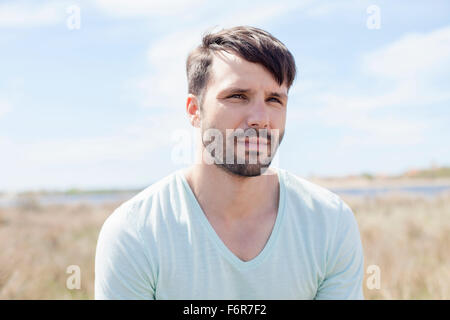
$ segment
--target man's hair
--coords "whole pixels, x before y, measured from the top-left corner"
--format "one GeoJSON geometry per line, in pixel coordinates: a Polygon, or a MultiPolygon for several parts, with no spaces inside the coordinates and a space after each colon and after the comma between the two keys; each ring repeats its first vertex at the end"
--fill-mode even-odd
{"type": "Polygon", "coordinates": [[[224,51],[237,55],[250,62],[261,64],[266,70],[272,74],[274,78],[280,86],[285,82],[288,89],[291,87],[296,75],[296,70],[295,61],[293,56],[283,43],[267,32],[259,28],[247,26],[238,26],[231,28],[222,30],[215,33],[208,32],[203,35],[202,42],[199,46],[193,49],[189,54],[186,61],[186,69],[188,84],[188,92],[199,97],[199,103],[201,108],[210,73],[213,56],[213,52],[224,51]]]}

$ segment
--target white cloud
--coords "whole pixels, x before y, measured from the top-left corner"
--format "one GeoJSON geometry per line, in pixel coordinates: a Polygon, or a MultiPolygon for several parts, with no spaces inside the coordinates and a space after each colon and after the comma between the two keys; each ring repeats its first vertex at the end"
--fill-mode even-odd
{"type": "MultiPolygon", "coordinates": [[[[307,5],[310,1],[282,3],[262,3],[257,6],[242,7],[236,12],[233,6],[229,6],[227,11],[221,14],[219,9],[213,14],[207,14],[206,20],[202,15],[197,16],[198,23],[194,26],[171,33],[151,44],[148,50],[148,61],[152,72],[133,80],[134,86],[138,88],[138,92],[132,94],[139,97],[140,106],[149,107],[180,108],[184,110],[187,91],[187,82],[185,70],[185,64],[187,56],[190,50],[200,43],[202,34],[207,30],[218,30],[237,25],[250,25],[257,26],[276,18],[296,8],[307,5]]],[[[192,11],[193,16],[197,14],[192,11]]]]}
{"type": "Polygon", "coordinates": [[[181,142],[174,140],[174,133],[181,131],[193,136],[193,130],[186,117],[182,112],[167,112],[167,113],[142,119],[139,123],[132,124],[112,135],[86,138],[55,138],[22,143],[15,139],[6,137],[0,137],[0,183],[0,188],[5,190],[55,186],[56,188],[69,187],[68,183],[74,183],[82,187],[98,187],[102,185],[132,186],[141,183],[146,183],[144,179],[152,179],[158,176],[160,172],[153,170],[151,166],[158,165],[170,168],[181,164],[172,160],[169,150],[175,148],[181,142]]]}
{"type": "Polygon", "coordinates": [[[419,81],[424,77],[426,81],[430,77],[442,74],[448,75],[450,68],[450,27],[445,27],[429,33],[415,33],[409,34],[397,41],[368,54],[363,58],[364,70],[369,73],[377,76],[402,80],[413,78],[419,81]]]}
{"type": "Polygon", "coordinates": [[[145,157],[163,147],[169,147],[174,143],[171,140],[172,134],[175,130],[184,129],[188,130],[190,126],[186,117],[182,112],[176,113],[173,112],[151,117],[142,120],[138,123],[131,125],[114,135],[79,139],[57,139],[39,142],[22,146],[24,157],[29,161],[37,165],[55,165],[63,163],[68,166],[99,163],[103,161],[122,161],[139,159],[145,157]]]}
{"type": "Polygon", "coordinates": [[[379,104],[368,101],[369,97],[333,96],[326,96],[323,100],[325,108],[318,110],[316,114],[323,124],[333,127],[344,127],[352,130],[358,134],[354,136],[347,136],[341,141],[340,145],[344,146],[385,145],[416,145],[424,142],[423,132],[427,129],[428,125],[424,121],[412,120],[403,116],[399,117],[392,114],[379,116],[375,116],[371,108],[375,106],[380,107],[385,107],[379,104]]]}
{"type": "Polygon", "coordinates": [[[414,106],[421,105],[426,106],[450,100],[450,83],[447,76],[450,72],[450,27],[445,27],[428,33],[420,33],[408,34],[396,41],[362,57],[362,70],[381,82],[393,81],[393,89],[378,95],[370,99],[372,108],[395,106],[414,106]],[[442,86],[436,86],[436,82],[442,84],[442,86]]]}
{"type": "Polygon", "coordinates": [[[148,61],[151,68],[152,72],[135,80],[139,93],[140,105],[146,107],[178,108],[184,111],[184,105],[187,92],[187,83],[185,71],[185,62],[188,53],[200,40],[200,33],[192,30],[187,31],[183,30],[169,35],[151,45],[148,51],[148,61]]]}
{"type": "MultiPolygon", "coordinates": [[[[328,90],[311,81],[307,86],[311,92],[305,96],[306,102],[299,102],[309,104],[314,107],[309,110],[293,110],[290,116],[296,120],[304,122],[313,121],[333,127],[341,127],[359,132],[359,136],[345,137],[341,142],[340,146],[397,145],[416,145],[425,142],[426,131],[433,126],[433,122],[441,120],[432,118],[422,119],[414,119],[410,117],[412,108],[426,108],[436,104],[450,101],[450,82],[441,82],[450,71],[450,28],[446,27],[429,33],[417,34],[408,34],[396,41],[363,56],[361,60],[361,71],[373,79],[374,87],[369,90],[370,94],[361,94],[362,90],[367,88],[358,86],[352,90],[344,89],[346,84],[341,84],[338,90],[328,90]],[[389,83],[389,87],[380,89],[375,85],[389,83]],[[435,85],[440,82],[440,86],[435,85]]],[[[301,97],[306,91],[300,87],[293,92],[301,97]]]]}
{"type": "MultiPolygon", "coordinates": [[[[84,167],[88,169],[103,163],[133,163],[141,159],[154,159],[159,149],[173,146],[172,135],[175,130],[193,130],[187,119],[184,106],[187,93],[187,84],[185,72],[185,60],[189,51],[200,42],[203,32],[212,27],[220,28],[238,24],[246,24],[255,25],[276,17],[293,8],[274,4],[261,6],[240,13],[228,12],[210,14],[203,18],[193,10],[192,14],[197,18],[196,25],[186,28],[178,28],[177,32],[170,33],[149,45],[147,56],[151,71],[137,79],[133,79],[131,85],[135,85],[140,93],[139,99],[144,107],[163,107],[163,113],[141,121],[114,135],[79,139],[55,139],[22,145],[4,142],[2,148],[8,148],[6,154],[14,155],[14,159],[8,156],[0,160],[0,170],[13,166],[15,171],[22,171],[31,172],[36,175],[34,181],[46,181],[44,176],[54,170],[59,170],[63,167],[78,172],[84,167]]],[[[131,7],[138,6],[138,2],[132,2],[131,7]]],[[[136,94],[136,87],[132,95],[136,94]]],[[[132,11],[126,13],[131,15],[132,11]]]]}
{"type": "Polygon", "coordinates": [[[171,151],[176,147],[180,148],[180,141],[174,139],[176,133],[184,132],[189,136],[190,142],[194,143],[194,130],[183,112],[172,112],[148,117],[126,127],[109,136],[100,136],[84,138],[61,138],[41,139],[31,142],[0,136],[0,190],[5,190],[37,188],[66,188],[70,187],[69,183],[81,187],[92,187],[97,188],[101,186],[136,187],[140,184],[144,185],[161,174],[161,170],[154,170],[153,166],[170,169],[179,165],[185,165],[193,160],[193,145],[190,146],[191,154],[186,163],[180,163],[171,158],[171,151]]]}
{"type": "Polygon", "coordinates": [[[5,79],[1,88],[0,89],[0,118],[14,109],[18,109],[16,107],[20,102],[24,95],[23,86],[24,82],[24,78],[20,76],[10,76],[5,79]]]}
{"type": "Polygon", "coordinates": [[[0,118],[4,115],[12,110],[12,106],[11,102],[1,96],[0,97],[0,118]]]}
{"type": "Polygon", "coordinates": [[[60,2],[49,2],[37,4],[32,2],[18,1],[12,1],[0,4],[0,27],[35,27],[51,25],[59,23],[64,20],[66,13],[64,4],[60,2]]]}

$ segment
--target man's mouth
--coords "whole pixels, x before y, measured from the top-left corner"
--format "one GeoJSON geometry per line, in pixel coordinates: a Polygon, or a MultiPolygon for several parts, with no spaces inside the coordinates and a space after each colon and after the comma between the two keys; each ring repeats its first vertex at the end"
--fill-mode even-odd
{"type": "Polygon", "coordinates": [[[248,138],[248,137],[243,140],[240,140],[239,143],[243,144],[244,142],[246,149],[258,151],[259,149],[267,147],[269,143],[268,140],[259,138],[248,138]]]}

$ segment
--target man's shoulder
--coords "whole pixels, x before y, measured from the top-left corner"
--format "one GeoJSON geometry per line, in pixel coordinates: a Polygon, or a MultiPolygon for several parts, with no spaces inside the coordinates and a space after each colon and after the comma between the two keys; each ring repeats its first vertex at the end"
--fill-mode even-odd
{"type": "Polygon", "coordinates": [[[286,170],[283,170],[285,175],[285,182],[286,190],[290,197],[299,198],[309,206],[315,206],[319,205],[327,207],[329,209],[339,209],[343,201],[340,196],[325,187],[311,181],[297,174],[295,174],[286,170]]]}
{"type": "Polygon", "coordinates": [[[339,225],[342,227],[355,226],[355,217],[353,211],[349,206],[339,195],[320,185],[300,176],[284,170],[286,191],[290,203],[294,203],[293,205],[298,212],[311,218],[323,227],[326,225],[334,226],[339,225]]]}
{"type": "Polygon", "coordinates": [[[176,184],[176,179],[177,171],[174,171],[153,183],[138,193],[128,200],[119,205],[109,217],[110,220],[115,218],[124,222],[127,221],[134,220],[133,223],[141,224],[136,220],[146,218],[142,215],[149,213],[154,199],[161,200],[161,196],[165,197],[170,196],[169,194],[173,188],[175,182],[176,184]]]}
{"type": "Polygon", "coordinates": [[[125,202],[121,205],[125,210],[140,205],[144,202],[151,200],[156,196],[166,193],[170,192],[171,189],[176,181],[177,171],[175,171],[161,178],[144,189],[125,202]]]}

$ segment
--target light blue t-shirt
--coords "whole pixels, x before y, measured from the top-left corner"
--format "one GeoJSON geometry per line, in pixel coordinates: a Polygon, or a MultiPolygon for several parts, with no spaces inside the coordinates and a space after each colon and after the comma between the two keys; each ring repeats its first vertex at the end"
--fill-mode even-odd
{"type": "Polygon", "coordinates": [[[98,238],[95,261],[95,299],[351,299],[363,299],[362,285],[363,277],[363,252],[358,227],[352,211],[340,197],[324,188],[310,182],[283,169],[275,168],[279,179],[280,191],[278,212],[272,232],[263,250],[252,260],[244,262],[229,250],[214,230],[202,210],[181,169],[176,171],[150,186],[116,209],[105,221],[98,238]]]}

